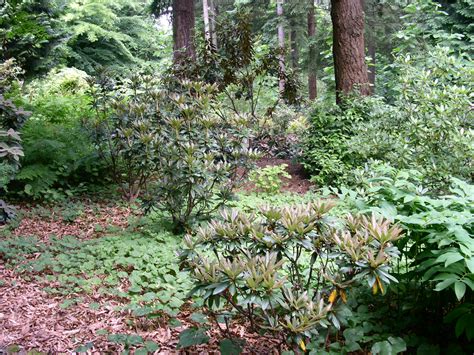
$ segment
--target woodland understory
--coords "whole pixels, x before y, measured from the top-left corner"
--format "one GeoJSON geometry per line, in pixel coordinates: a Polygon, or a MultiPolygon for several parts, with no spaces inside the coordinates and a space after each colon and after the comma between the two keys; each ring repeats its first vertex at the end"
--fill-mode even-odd
{"type": "Polygon", "coordinates": [[[474,67],[473,62],[474,0],[38,0],[3,0],[0,9],[0,354],[383,354],[472,354],[474,350],[474,67]]]}

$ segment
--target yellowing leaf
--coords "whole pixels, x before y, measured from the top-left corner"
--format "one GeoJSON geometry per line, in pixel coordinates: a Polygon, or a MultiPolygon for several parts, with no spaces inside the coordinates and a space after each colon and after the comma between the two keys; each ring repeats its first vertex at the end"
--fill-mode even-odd
{"type": "Polygon", "coordinates": [[[340,294],[341,298],[344,303],[347,303],[347,296],[345,291],[344,290],[340,290],[340,294]]]}
{"type": "Polygon", "coordinates": [[[306,347],[304,341],[302,340],[300,340],[300,344],[299,344],[301,349],[304,351],[306,351],[306,347]]]}
{"type": "Polygon", "coordinates": [[[378,290],[377,282],[374,282],[373,286],[372,287],[372,291],[374,295],[377,294],[378,290]]]}
{"type": "Polygon", "coordinates": [[[383,285],[379,277],[377,276],[376,275],[376,279],[379,289],[380,287],[381,292],[383,293],[385,292],[384,289],[383,285]]]}
{"type": "Polygon", "coordinates": [[[336,289],[332,291],[329,297],[329,301],[330,303],[334,303],[336,301],[338,293],[337,289],[336,289]]]}

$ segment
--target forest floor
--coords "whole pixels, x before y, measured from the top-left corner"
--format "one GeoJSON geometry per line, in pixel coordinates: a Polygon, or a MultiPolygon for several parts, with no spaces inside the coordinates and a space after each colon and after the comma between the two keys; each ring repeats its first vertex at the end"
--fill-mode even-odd
{"type": "MultiPolygon", "coordinates": [[[[123,345],[110,342],[107,336],[111,334],[132,334],[141,336],[146,341],[152,341],[159,345],[160,349],[157,353],[178,353],[177,347],[180,332],[187,328],[199,325],[190,318],[191,312],[188,302],[183,305],[177,317],[179,325],[171,326],[166,322],[141,318],[137,320],[126,306],[127,301],[119,297],[96,292],[68,295],[68,300],[75,296],[81,301],[66,305],[64,296],[45,291],[60,287],[57,280],[48,281],[44,276],[45,271],[33,272],[26,272],[6,264],[0,247],[0,352],[26,354],[32,350],[47,353],[69,353],[89,344],[93,344],[93,353],[99,348],[101,353],[116,353],[124,349],[123,345]]],[[[7,232],[6,227],[0,227],[0,241],[15,238],[35,236],[35,243],[47,245],[52,241],[73,236],[80,242],[105,237],[111,230],[122,231],[130,227],[133,220],[141,217],[138,209],[106,203],[94,203],[82,202],[81,213],[62,210],[52,206],[21,207],[23,217],[16,228],[7,232]]],[[[237,321],[233,323],[230,329],[230,336],[247,340],[244,353],[278,353],[278,341],[248,332],[246,324],[241,324],[237,321]]],[[[292,175],[292,179],[285,179],[283,190],[301,195],[309,190],[311,185],[304,175],[301,167],[288,160],[276,159],[266,159],[259,162],[260,167],[271,165],[288,164],[288,172],[292,175]]],[[[210,337],[209,344],[193,347],[191,353],[219,353],[219,339],[223,338],[219,327],[211,327],[207,333],[210,337]]],[[[30,261],[41,258],[40,251],[24,256],[30,261]]],[[[245,190],[253,189],[250,185],[246,185],[245,190]]]]}

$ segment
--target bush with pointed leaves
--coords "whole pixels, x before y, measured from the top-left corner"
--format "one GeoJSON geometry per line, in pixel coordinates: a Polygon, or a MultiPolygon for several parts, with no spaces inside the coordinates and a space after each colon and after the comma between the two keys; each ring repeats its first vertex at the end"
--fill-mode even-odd
{"type": "Polygon", "coordinates": [[[191,293],[201,296],[208,308],[217,312],[229,307],[246,318],[254,331],[270,332],[290,344],[302,344],[323,328],[340,326],[337,313],[347,299],[347,294],[353,286],[366,282],[375,294],[379,292],[384,293],[389,283],[398,281],[390,274],[391,262],[398,258],[399,252],[393,244],[400,236],[401,230],[386,220],[371,216],[347,216],[343,221],[327,215],[334,205],[331,201],[317,201],[310,204],[282,208],[262,207],[259,214],[245,214],[235,210],[222,211],[221,220],[215,220],[197,230],[195,237],[185,236],[185,248],[181,253],[181,260],[184,267],[188,268],[195,279],[195,287],[191,293]]]}

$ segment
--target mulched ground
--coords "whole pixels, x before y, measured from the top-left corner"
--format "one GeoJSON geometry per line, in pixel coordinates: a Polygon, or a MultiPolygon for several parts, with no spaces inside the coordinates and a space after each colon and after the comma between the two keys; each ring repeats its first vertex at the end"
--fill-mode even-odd
{"type": "Polygon", "coordinates": [[[40,217],[35,215],[33,207],[20,206],[20,209],[24,215],[21,220],[19,226],[13,230],[13,236],[35,236],[41,241],[47,241],[51,235],[58,237],[71,236],[75,236],[79,239],[88,239],[100,236],[111,226],[123,229],[127,228],[129,224],[129,218],[136,214],[131,209],[126,207],[112,206],[108,204],[96,204],[94,208],[90,206],[84,208],[81,214],[71,223],[65,222],[60,215],[55,215],[55,211],[51,210],[51,214],[47,217],[40,217]]]}
{"type": "MultiPolygon", "coordinates": [[[[189,318],[191,312],[185,308],[178,317],[182,325],[172,329],[165,324],[155,323],[145,319],[141,320],[131,316],[130,311],[116,310],[124,305],[120,299],[98,293],[89,295],[79,294],[74,296],[82,298],[82,302],[63,309],[59,305],[64,302],[64,297],[50,294],[43,291],[45,286],[54,287],[58,285],[44,281],[27,281],[14,270],[6,269],[0,259],[0,355],[10,346],[19,345],[22,354],[29,350],[34,350],[52,354],[73,352],[78,346],[91,342],[95,345],[92,353],[117,353],[124,349],[120,346],[109,342],[106,335],[96,335],[97,330],[104,329],[110,334],[136,334],[161,345],[160,354],[169,354],[178,353],[176,347],[180,331],[189,327],[195,325],[189,318]],[[97,310],[90,307],[91,302],[101,304],[97,310]]],[[[12,232],[13,236],[26,236],[33,235],[46,244],[51,236],[62,237],[68,235],[74,235],[81,239],[98,238],[108,227],[127,228],[131,217],[136,213],[129,208],[105,205],[101,205],[97,213],[97,208],[85,207],[82,214],[70,224],[53,215],[46,219],[35,216],[30,207],[22,208],[25,216],[17,228],[12,232]]],[[[246,339],[244,353],[267,354],[278,353],[278,341],[247,332],[248,326],[236,324],[231,327],[232,335],[246,339]]],[[[271,165],[288,164],[288,172],[292,175],[292,179],[284,179],[283,190],[296,193],[306,193],[312,186],[305,177],[301,166],[288,160],[278,159],[263,159],[257,164],[261,167],[271,165]]],[[[218,341],[223,337],[215,325],[207,334],[212,338],[207,345],[197,347],[186,353],[218,353],[218,341]]],[[[253,189],[247,184],[244,189],[253,189]]],[[[0,239],[3,234],[0,226],[0,239]]]]}
{"type": "MultiPolygon", "coordinates": [[[[195,325],[189,318],[191,312],[184,309],[178,318],[182,324],[174,328],[144,319],[142,320],[133,317],[129,311],[117,311],[116,307],[124,305],[118,300],[97,294],[87,295],[76,295],[82,297],[82,303],[63,309],[59,306],[65,299],[60,296],[55,296],[48,294],[42,290],[47,284],[23,280],[20,276],[13,271],[0,266],[0,272],[1,278],[4,283],[0,288],[0,353],[11,346],[17,345],[23,350],[33,350],[49,353],[71,353],[80,346],[92,342],[94,346],[93,353],[118,353],[123,350],[123,346],[110,343],[107,339],[107,335],[97,335],[97,330],[107,330],[108,334],[133,334],[142,336],[144,340],[149,340],[160,344],[161,349],[155,353],[166,354],[180,353],[176,349],[180,331],[195,325]],[[88,306],[92,303],[100,303],[100,308],[96,311],[88,306]]],[[[245,353],[262,354],[270,354],[277,346],[276,341],[253,334],[246,333],[246,327],[242,325],[236,325],[232,327],[233,335],[246,339],[247,344],[245,348],[245,353]]],[[[219,340],[222,336],[217,329],[213,328],[207,333],[211,338],[209,344],[195,347],[191,353],[219,353],[219,340]]]]}

